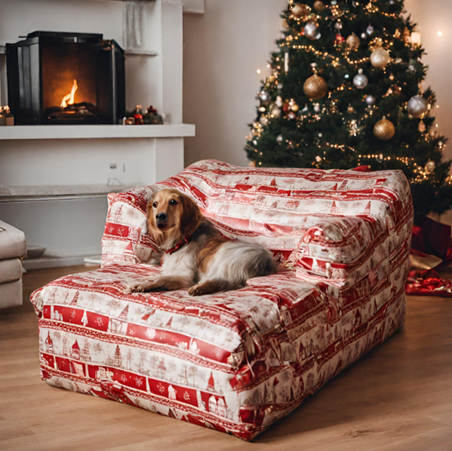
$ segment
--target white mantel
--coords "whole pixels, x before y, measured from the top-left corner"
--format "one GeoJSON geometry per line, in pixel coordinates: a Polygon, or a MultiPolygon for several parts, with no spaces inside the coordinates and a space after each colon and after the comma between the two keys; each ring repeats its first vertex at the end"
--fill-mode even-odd
{"type": "MultiPolygon", "coordinates": [[[[184,137],[194,136],[196,126],[182,123],[182,114],[183,12],[203,13],[204,0],[157,0],[153,2],[144,2],[143,20],[146,25],[143,35],[145,46],[139,54],[126,54],[126,105],[129,110],[139,103],[145,107],[152,105],[171,122],[160,125],[126,126],[118,125],[61,125],[0,127],[0,185],[31,187],[57,185],[106,185],[112,181],[122,186],[149,185],[177,173],[184,168],[184,137]]],[[[80,263],[82,256],[100,254],[100,241],[105,221],[107,205],[106,196],[94,199],[62,200],[57,197],[53,200],[12,203],[0,203],[0,218],[24,231],[29,244],[46,246],[48,255],[66,258],[68,264],[80,263]]],[[[0,0],[0,46],[8,42],[16,42],[19,37],[34,31],[88,32],[103,33],[105,39],[115,39],[123,48],[123,1],[69,0],[0,0]]],[[[0,54],[0,103],[6,103],[5,56],[0,54]]]]}

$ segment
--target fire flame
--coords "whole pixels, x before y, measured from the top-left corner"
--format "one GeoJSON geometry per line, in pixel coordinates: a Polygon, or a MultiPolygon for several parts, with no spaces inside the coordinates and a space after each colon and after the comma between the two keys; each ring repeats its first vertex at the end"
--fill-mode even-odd
{"type": "Polygon", "coordinates": [[[74,79],[70,94],[64,96],[60,105],[60,107],[65,108],[69,105],[75,104],[74,103],[75,92],[76,92],[78,88],[77,81],[78,80],[74,79]]]}

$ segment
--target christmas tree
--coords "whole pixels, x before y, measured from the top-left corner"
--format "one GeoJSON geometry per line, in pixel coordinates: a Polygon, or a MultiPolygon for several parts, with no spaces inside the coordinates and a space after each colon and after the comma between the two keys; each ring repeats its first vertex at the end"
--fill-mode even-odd
{"type": "Polygon", "coordinates": [[[246,150],[248,157],[258,167],[295,167],[333,169],[349,169],[368,164],[372,170],[402,169],[411,183],[416,216],[419,220],[429,213],[442,214],[452,206],[452,182],[449,172],[451,161],[444,160],[442,152],[447,139],[436,132],[431,114],[436,101],[434,92],[429,88],[424,90],[422,84],[428,68],[420,62],[424,51],[420,44],[420,35],[409,17],[404,17],[403,0],[330,0],[329,4],[320,0],[306,0],[303,4],[290,0],[287,8],[283,13],[283,37],[277,41],[278,50],[272,54],[270,64],[272,74],[262,82],[258,97],[257,117],[247,138],[246,150]]]}

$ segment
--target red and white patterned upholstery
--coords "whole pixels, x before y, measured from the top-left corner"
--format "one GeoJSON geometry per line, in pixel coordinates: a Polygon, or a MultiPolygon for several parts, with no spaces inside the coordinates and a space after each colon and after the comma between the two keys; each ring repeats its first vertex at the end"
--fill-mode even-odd
{"type": "Polygon", "coordinates": [[[413,211],[409,185],[401,170],[369,173],[301,169],[248,169],[206,159],[157,185],[109,195],[109,210],[103,240],[103,263],[101,269],[61,278],[33,293],[31,298],[39,318],[42,378],[51,385],[123,402],[250,440],[280,418],[285,416],[332,377],[390,336],[403,324],[405,316],[405,283],[409,266],[410,235],[413,211]],[[275,275],[250,280],[247,287],[240,290],[193,298],[184,290],[161,293],[125,293],[125,285],[134,278],[157,277],[160,268],[150,264],[157,255],[157,247],[146,231],[146,206],[153,193],[167,187],[176,188],[191,196],[225,236],[243,241],[258,242],[270,248],[281,262],[281,272],[275,275]]]}

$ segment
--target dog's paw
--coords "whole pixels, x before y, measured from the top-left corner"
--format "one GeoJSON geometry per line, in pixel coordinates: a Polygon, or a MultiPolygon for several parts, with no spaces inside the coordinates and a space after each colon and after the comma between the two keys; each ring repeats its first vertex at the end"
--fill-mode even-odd
{"type": "Polygon", "coordinates": [[[204,291],[202,285],[197,284],[188,289],[188,294],[192,296],[200,296],[206,293],[204,291]]]}
{"type": "Polygon", "coordinates": [[[135,283],[129,284],[125,289],[125,293],[141,293],[147,291],[147,287],[145,283],[141,282],[137,282],[135,283]]]}

